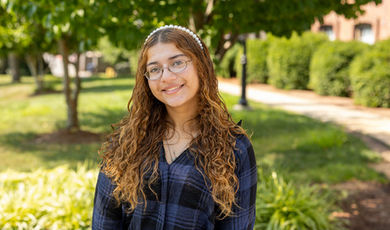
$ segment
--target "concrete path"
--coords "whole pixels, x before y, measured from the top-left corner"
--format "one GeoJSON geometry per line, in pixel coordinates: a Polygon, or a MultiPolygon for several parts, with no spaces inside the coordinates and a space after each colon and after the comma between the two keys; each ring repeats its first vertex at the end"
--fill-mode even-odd
{"type": "MultiPolygon", "coordinates": [[[[324,121],[330,121],[346,127],[350,131],[356,132],[370,136],[390,147],[390,109],[372,108],[365,108],[353,105],[352,100],[348,98],[330,97],[319,96],[309,91],[288,91],[276,89],[268,85],[255,84],[257,85],[249,85],[247,89],[247,98],[254,101],[260,102],[264,104],[300,114],[306,115],[310,117],[324,121]]],[[[219,79],[219,87],[220,91],[235,95],[241,95],[241,87],[237,80],[229,80],[219,79]]]]}

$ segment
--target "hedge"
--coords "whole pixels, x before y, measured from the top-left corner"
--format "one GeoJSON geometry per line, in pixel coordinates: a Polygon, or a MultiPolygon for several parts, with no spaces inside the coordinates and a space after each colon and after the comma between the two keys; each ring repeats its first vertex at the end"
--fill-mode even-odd
{"type": "Polygon", "coordinates": [[[369,46],[363,43],[354,41],[348,42],[335,41],[333,42],[326,42],[317,49],[313,55],[310,67],[310,75],[309,88],[313,89],[317,93],[321,95],[344,96],[351,96],[351,91],[349,73],[349,67],[351,62],[355,56],[361,53],[369,46]]]}
{"type": "Polygon", "coordinates": [[[354,61],[351,64],[350,72],[352,91],[353,89],[353,96],[355,103],[371,107],[385,107],[390,108],[390,39],[384,41],[378,42],[369,50],[356,57],[354,61]]]}
{"type": "MultiPolygon", "coordinates": [[[[268,70],[266,61],[267,59],[268,51],[270,40],[248,39],[247,42],[247,83],[267,83],[268,79],[268,70]]],[[[240,78],[242,77],[242,68],[241,57],[243,53],[242,47],[239,51],[235,61],[235,68],[237,73],[237,77],[240,78]]]]}
{"type": "Polygon", "coordinates": [[[311,57],[314,50],[321,44],[328,40],[325,34],[315,34],[308,32],[304,32],[300,37],[294,32],[290,39],[284,38],[274,39],[270,46],[267,61],[267,65],[269,72],[269,83],[277,88],[288,89],[306,89],[309,81],[309,70],[311,57]]]}

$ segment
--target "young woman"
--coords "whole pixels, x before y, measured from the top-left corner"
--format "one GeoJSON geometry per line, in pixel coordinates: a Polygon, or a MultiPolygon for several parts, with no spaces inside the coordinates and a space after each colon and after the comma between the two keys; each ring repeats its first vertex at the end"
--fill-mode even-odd
{"type": "Polygon", "coordinates": [[[102,147],[102,167],[98,177],[95,195],[92,229],[156,229],[167,230],[190,229],[221,229],[228,230],[253,229],[255,218],[255,207],[257,176],[256,164],[252,146],[244,130],[233,122],[219,94],[217,80],[209,53],[205,45],[192,31],[180,26],[164,26],[153,31],[146,39],[140,54],[135,85],[132,96],[128,104],[129,114],[115,126],[114,130],[102,147]]]}

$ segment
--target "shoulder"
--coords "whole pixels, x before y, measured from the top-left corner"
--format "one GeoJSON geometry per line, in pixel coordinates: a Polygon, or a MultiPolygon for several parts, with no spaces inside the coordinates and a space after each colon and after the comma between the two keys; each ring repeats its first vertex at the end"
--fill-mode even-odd
{"type": "Polygon", "coordinates": [[[237,135],[236,136],[236,147],[241,148],[247,148],[252,146],[251,142],[247,136],[243,134],[239,134],[237,135]]]}
{"type": "Polygon", "coordinates": [[[250,154],[253,153],[253,147],[251,142],[247,136],[242,134],[236,136],[235,145],[235,153],[239,158],[246,157],[250,154]]]}
{"type": "Polygon", "coordinates": [[[235,145],[234,152],[236,158],[238,169],[243,168],[249,168],[256,167],[256,160],[253,147],[251,142],[247,136],[242,134],[236,136],[236,141],[235,145]]]}
{"type": "Polygon", "coordinates": [[[108,196],[109,196],[113,193],[112,192],[116,187],[116,186],[112,181],[105,173],[100,170],[98,176],[97,184],[96,187],[98,191],[108,196]]]}

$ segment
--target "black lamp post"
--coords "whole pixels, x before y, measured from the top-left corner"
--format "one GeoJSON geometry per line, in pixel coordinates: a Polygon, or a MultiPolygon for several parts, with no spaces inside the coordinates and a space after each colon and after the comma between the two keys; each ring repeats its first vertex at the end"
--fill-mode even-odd
{"type": "Polygon", "coordinates": [[[238,39],[239,39],[239,41],[243,46],[243,54],[241,58],[242,69],[241,86],[241,97],[238,103],[235,107],[235,109],[241,110],[246,109],[246,110],[250,109],[248,102],[246,98],[246,76],[247,70],[246,72],[247,67],[247,63],[246,46],[246,35],[240,35],[238,39]]]}

